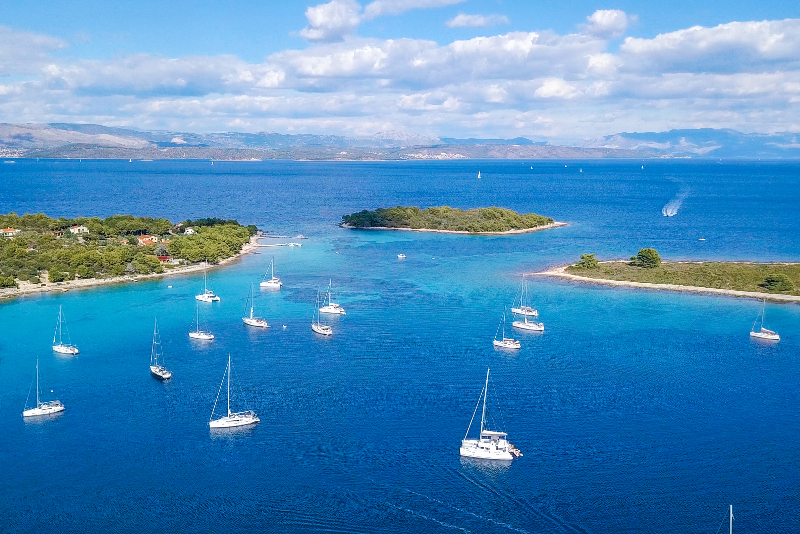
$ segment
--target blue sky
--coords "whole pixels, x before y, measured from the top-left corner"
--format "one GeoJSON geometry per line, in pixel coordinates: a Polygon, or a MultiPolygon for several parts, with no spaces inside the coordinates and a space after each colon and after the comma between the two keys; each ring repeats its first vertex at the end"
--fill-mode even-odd
{"type": "Polygon", "coordinates": [[[524,2],[504,0],[400,0],[305,2],[140,1],[136,2],[11,0],[0,11],[0,119],[4,122],[88,122],[133,127],[201,131],[266,131],[365,135],[390,130],[430,136],[528,137],[546,139],[577,139],[630,131],[657,131],[674,128],[714,127],[756,132],[800,131],[800,3],[708,1],[638,2],[524,2]]]}

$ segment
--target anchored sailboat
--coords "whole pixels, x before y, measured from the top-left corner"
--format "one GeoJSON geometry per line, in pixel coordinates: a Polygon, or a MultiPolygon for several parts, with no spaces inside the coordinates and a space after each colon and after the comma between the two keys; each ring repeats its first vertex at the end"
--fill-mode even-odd
{"type": "Polygon", "coordinates": [[[199,318],[199,304],[196,308],[196,331],[189,331],[189,337],[193,339],[204,340],[214,340],[214,335],[209,332],[203,331],[200,329],[199,318]]]}
{"type": "MultiPolygon", "coordinates": [[[[49,415],[63,411],[65,408],[63,404],[58,400],[49,401],[41,403],[39,391],[39,362],[37,358],[36,369],[36,407],[29,409],[25,409],[22,414],[23,417],[28,417],[49,415]]],[[[25,407],[27,408],[27,398],[25,407]]]]}
{"type": "Polygon", "coordinates": [[[764,298],[761,312],[754,322],[753,326],[750,333],[750,337],[771,341],[780,341],[780,336],[774,331],[764,328],[765,310],[765,304],[766,300],[764,298]],[[756,330],[756,325],[761,318],[760,329],[756,330]]]}
{"type": "Polygon", "coordinates": [[[260,288],[271,289],[281,289],[282,283],[280,279],[274,275],[274,257],[271,261],[271,278],[268,280],[265,273],[264,280],[260,284],[260,288]]]}
{"type": "Polygon", "coordinates": [[[528,297],[527,286],[525,282],[525,278],[523,274],[521,287],[520,302],[520,306],[511,308],[512,313],[519,315],[526,316],[538,316],[538,311],[530,306],[528,304],[528,297]]]}
{"type": "Polygon", "coordinates": [[[254,317],[254,305],[253,288],[251,283],[250,294],[247,301],[245,311],[246,312],[248,306],[247,305],[249,302],[249,317],[247,316],[242,318],[243,323],[249,326],[261,328],[268,328],[269,326],[268,322],[264,318],[254,317]]]}
{"type": "Polygon", "coordinates": [[[329,280],[329,288],[326,297],[328,303],[319,308],[319,312],[323,313],[334,314],[339,314],[344,315],[346,313],[343,307],[337,303],[333,302],[331,297],[332,293],[332,282],[333,281],[329,280]]]}
{"type": "Polygon", "coordinates": [[[56,330],[54,334],[53,345],[53,351],[58,353],[72,355],[78,354],[78,348],[70,343],[68,329],[67,332],[68,343],[64,344],[62,336],[62,332],[65,321],[63,317],[62,307],[59,305],[59,314],[58,316],[56,330]]]}
{"type": "Polygon", "coordinates": [[[161,346],[161,342],[156,319],[154,328],[153,341],[151,352],[150,367],[150,372],[153,377],[162,381],[170,379],[172,377],[172,373],[164,367],[163,356],[163,350],[161,346]]]}
{"type": "Polygon", "coordinates": [[[477,403],[465,436],[461,443],[460,452],[461,456],[473,458],[495,460],[510,460],[522,456],[522,453],[507,440],[507,433],[486,429],[486,403],[488,392],[489,369],[487,368],[486,382],[477,403]],[[467,439],[482,396],[483,404],[479,439],[467,439]]]}
{"type": "Polygon", "coordinates": [[[204,286],[203,293],[195,296],[196,300],[203,302],[210,303],[215,301],[220,302],[220,297],[216,295],[213,291],[207,288],[207,273],[204,268],[204,286]]]}
{"type": "Polygon", "coordinates": [[[319,334],[329,336],[327,335],[332,335],[332,330],[331,326],[320,323],[320,314],[321,308],[319,308],[320,301],[319,296],[319,290],[315,307],[314,317],[312,318],[312,322],[311,327],[313,331],[319,334]]]}
{"type": "Polygon", "coordinates": [[[502,321],[499,326],[492,344],[496,347],[510,349],[519,349],[521,346],[520,342],[512,338],[505,338],[505,314],[504,312],[502,321]],[[501,325],[503,334],[500,340],[497,339],[497,334],[499,333],[501,325]]]}
{"type": "Polygon", "coordinates": [[[214,420],[214,413],[222,386],[221,382],[217,397],[215,401],[209,423],[209,428],[228,428],[250,425],[261,422],[253,410],[248,410],[241,412],[231,412],[230,405],[230,386],[231,364],[231,359],[229,354],[228,364],[223,378],[223,382],[227,379],[227,415],[214,420]]]}

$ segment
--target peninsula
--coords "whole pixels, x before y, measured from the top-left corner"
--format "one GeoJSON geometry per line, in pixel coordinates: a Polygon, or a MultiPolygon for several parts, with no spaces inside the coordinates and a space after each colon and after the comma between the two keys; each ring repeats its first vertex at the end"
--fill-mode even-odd
{"type": "Polygon", "coordinates": [[[0,216],[0,299],[38,292],[58,291],[131,281],[200,270],[209,265],[224,264],[254,249],[257,230],[255,226],[242,226],[236,220],[202,219],[174,224],[167,219],[118,215],[105,218],[54,219],[42,214],[26,214],[21,216],[13,213],[0,216]]]}
{"type": "Polygon", "coordinates": [[[719,294],[787,302],[800,302],[800,263],[780,263],[679,261],[665,263],[654,249],[643,249],[629,260],[599,261],[591,254],[582,255],[581,260],[572,265],[556,267],[534,275],[553,276],[579,282],[616,286],[663,290],[719,294]]]}
{"type": "Polygon", "coordinates": [[[463,210],[446,206],[425,208],[399,206],[395,208],[383,208],[372,211],[363,211],[342,217],[341,227],[346,228],[377,230],[408,230],[412,231],[488,235],[512,234],[533,232],[567,225],[550,218],[533,213],[521,214],[509,209],[494,207],[463,210]]]}

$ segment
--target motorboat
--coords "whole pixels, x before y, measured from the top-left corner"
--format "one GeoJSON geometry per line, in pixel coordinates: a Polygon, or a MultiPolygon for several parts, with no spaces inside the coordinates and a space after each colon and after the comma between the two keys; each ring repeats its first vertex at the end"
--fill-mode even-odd
{"type": "Polygon", "coordinates": [[[155,378],[162,381],[168,380],[172,377],[172,373],[164,366],[163,358],[164,360],[163,350],[157,325],[157,320],[156,318],[154,327],[153,342],[151,351],[150,368],[150,373],[155,378]]]}
{"type": "MultiPolygon", "coordinates": [[[[59,400],[55,400],[43,402],[40,400],[39,381],[39,363],[37,358],[36,371],[36,408],[24,409],[22,416],[25,417],[33,417],[50,415],[64,411],[65,407],[59,400]]],[[[27,399],[25,408],[27,408],[27,399]]]]}
{"type": "Polygon", "coordinates": [[[406,257],[406,255],[404,254],[398,254],[397,257],[399,259],[405,259],[406,257]]]}
{"type": "Polygon", "coordinates": [[[231,364],[231,359],[229,354],[228,364],[213,407],[209,423],[209,428],[230,428],[251,425],[261,421],[253,410],[247,410],[240,412],[232,412],[230,408],[230,386],[231,364]],[[221,389],[227,376],[227,415],[214,420],[214,414],[221,389]]]}
{"type": "Polygon", "coordinates": [[[65,322],[63,315],[62,307],[59,305],[59,312],[56,329],[53,340],[53,351],[57,353],[69,355],[75,355],[79,353],[79,349],[70,343],[68,329],[67,332],[67,343],[64,343],[62,334],[65,322]]]}
{"type": "Polygon", "coordinates": [[[264,289],[281,289],[282,283],[280,279],[274,275],[274,257],[270,264],[271,266],[271,278],[267,279],[265,273],[264,280],[260,283],[260,287],[264,289]]]}
{"type": "Polygon", "coordinates": [[[464,438],[461,443],[460,450],[460,455],[464,457],[488,460],[497,460],[508,461],[522,456],[521,452],[508,441],[506,432],[494,431],[486,428],[486,401],[488,390],[489,369],[487,369],[486,382],[476,405],[473,415],[464,438]],[[468,439],[469,433],[482,397],[483,404],[480,431],[478,439],[468,439]]]}

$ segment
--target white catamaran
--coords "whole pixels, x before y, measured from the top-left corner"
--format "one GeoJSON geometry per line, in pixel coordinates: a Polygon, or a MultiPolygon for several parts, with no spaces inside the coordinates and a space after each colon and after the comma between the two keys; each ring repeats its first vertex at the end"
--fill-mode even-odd
{"type": "Polygon", "coordinates": [[[204,340],[214,340],[214,335],[209,332],[204,331],[200,329],[199,316],[199,304],[196,308],[196,329],[189,332],[189,337],[193,339],[204,340]]]}
{"type": "Polygon", "coordinates": [[[204,269],[204,284],[203,293],[195,296],[196,300],[203,302],[210,303],[215,301],[220,302],[220,297],[216,295],[213,291],[207,288],[207,273],[204,269]]]}
{"type": "Polygon", "coordinates": [[[271,279],[266,279],[267,275],[265,274],[264,279],[260,284],[260,288],[271,289],[281,289],[282,283],[280,279],[274,275],[274,257],[271,262],[271,279]]]}
{"type": "Polygon", "coordinates": [[[325,304],[319,308],[319,312],[323,313],[334,314],[339,314],[344,315],[346,313],[343,307],[337,303],[333,302],[331,298],[332,290],[332,280],[329,280],[329,286],[326,297],[327,299],[327,304],[325,304]]]}
{"type": "Polygon", "coordinates": [[[761,312],[754,322],[753,326],[750,333],[750,337],[771,341],[780,341],[780,336],[774,331],[764,328],[765,310],[765,304],[766,300],[764,299],[761,312]],[[756,330],[755,326],[761,319],[760,325],[760,329],[756,330]]]}
{"type": "Polygon", "coordinates": [[[79,351],[77,347],[71,344],[68,329],[67,332],[68,343],[63,343],[62,332],[65,321],[63,317],[62,307],[59,305],[59,312],[56,329],[54,334],[53,345],[53,351],[58,353],[72,355],[78,354],[79,351]]]}
{"type": "Polygon", "coordinates": [[[519,307],[512,307],[511,309],[512,313],[519,315],[526,316],[538,316],[538,311],[530,306],[528,304],[528,297],[527,286],[525,282],[525,278],[523,274],[521,289],[520,299],[520,303],[519,307]]]}
{"type": "Polygon", "coordinates": [[[230,405],[230,386],[231,364],[231,359],[229,354],[228,364],[223,379],[223,383],[227,376],[227,415],[214,420],[214,413],[222,386],[222,381],[215,401],[209,423],[209,428],[228,428],[237,427],[255,424],[261,421],[253,410],[248,410],[241,412],[231,412],[230,405]]]}
{"type": "Polygon", "coordinates": [[[487,368],[486,382],[477,403],[465,436],[461,443],[460,452],[461,456],[480,459],[497,460],[510,460],[522,456],[521,452],[508,442],[506,433],[486,429],[486,402],[488,391],[489,368],[487,368]],[[479,439],[467,439],[478,408],[482,396],[483,404],[479,439]]]}
{"type": "Polygon", "coordinates": [[[319,308],[320,300],[318,291],[314,315],[312,318],[312,322],[311,327],[313,331],[319,334],[327,336],[332,335],[332,330],[331,326],[320,323],[320,315],[321,308],[319,308]]]}
{"type": "Polygon", "coordinates": [[[498,327],[493,344],[495,347],[509,349],[520,349],[521,345],[519,341],[512,338],[505,338],[505,314],[504,312],[502,321],[498,327]],[[496,339],[502,325],[502,332],[503,334],[501,339],[496,339]]]}
{"type": "MultiPolygon", "coordinates": [[[[49,415],[64,411],[65,407],[59,400],[41,402],[39,391],[39,363],[37,358],[36,371],[36,407],[29,409],[25,409],[22,414],[23,417],[28,417],[49,415]]],[[[27,398],[25,407],[27,408],[27,398]]]]}
{"type": "Polygon", "coordinates": [[[153,341],[151,352],[150,365],[150,372],[153,377],[164,382],[172,377],[172,373],[164,366],[164,356],[156,319],[154,328],[153,341]]]}
{"type": "Polygon", "coordinates": [[[269,326],[268,322],[264,318],[254,317],[254,305],[253,288],[251,283],[250,293],[245,309],[245,313],[247,310],[247,304],[249,304],[249,316],[242,317],[243,324],[250,326],[260,328],[268,328],[269,326]]]}

